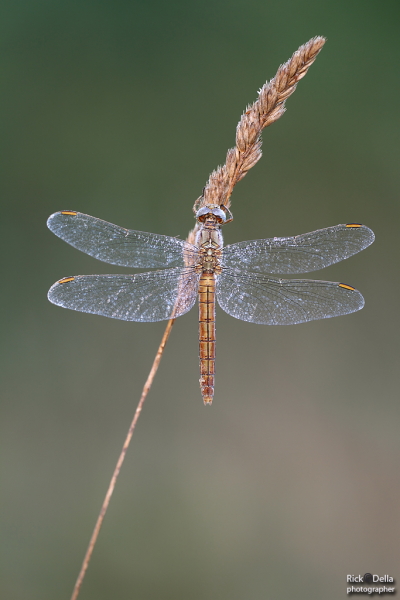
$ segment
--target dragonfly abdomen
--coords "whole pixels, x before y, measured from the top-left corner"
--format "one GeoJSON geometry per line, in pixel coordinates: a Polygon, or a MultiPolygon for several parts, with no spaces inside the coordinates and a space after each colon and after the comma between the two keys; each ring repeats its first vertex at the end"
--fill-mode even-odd
{"type": "Polygon", "coordinates": [[[200,278],[199,285],[199,346],[200,368],[200,385],[203,398],[205,405],[211,405],[214,393],[215,373],[215,348],[216,338],[215,315],[215,278],[214,273],[203,273],[200,278]]]}

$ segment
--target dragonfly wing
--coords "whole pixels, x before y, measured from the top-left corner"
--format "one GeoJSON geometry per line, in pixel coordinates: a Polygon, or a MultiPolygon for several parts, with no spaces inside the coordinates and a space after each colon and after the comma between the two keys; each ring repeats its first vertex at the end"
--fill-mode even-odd
{"type": "Polygon", "coordinates": [[[232,268],[245,268],[255,272],[291,274],[309,272],[321,269],[347,258],[359,252],[371,244],[375,240],[374,233],[367,226],[356,224],[343,224],[292,237],[276,238],[261,240],[246,241],[226,246],[223,251],[223,265],[232,268]]]}
{"type": "Polygon", "coordinates": [[[122,266],[138,268],[151,268],[174,267],[194,264],[196,254],[196,247],[181,240],[168,236],[125,229],[97,218],[81,213],[73,211],[61,211],[50,216],[47,222],[49,229],[59,237],[74,247],[104,262],[122,266]]]}
{"type": "Polygon", "coordinates": [[[181,316],[192,308],[196,300],[200,275],[192,268],[175,268],[161,271],[156,271],[131,275],[82,275],[65,278],[55,283],[48,292],[48,297],[51,302],[60,306],[78,311],[96,314],[127,321],[155,322],[181,316]]]}
{"type": "Polygon", "coordinates": [[[273,325],[287,325],[348,314],[361,309],[364,305],[364,298],[357,290],[344,284],[322,281],[295,279],[291,280],[273,279],[261,274],[251,273],[241,274],[230,269],[223,269],[222,273],[217,276],[217,286],[216,291],[219,304],[224,311],[236,318],[253,323],[273,325]]]}

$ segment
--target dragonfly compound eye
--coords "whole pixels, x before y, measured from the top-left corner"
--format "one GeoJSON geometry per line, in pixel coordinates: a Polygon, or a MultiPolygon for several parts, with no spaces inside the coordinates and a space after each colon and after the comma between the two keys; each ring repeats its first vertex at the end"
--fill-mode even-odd
{"type": "Polygon", "coordinates": [[[226,219],[226,215],[224,211],[220,208],[215,206],[209,205],[210,206],[205,206],[199,209],[196,214],[196,219],[203,223],[208,215],[213,215],[216,219],[218,223],[224,223],[226,219]]]}

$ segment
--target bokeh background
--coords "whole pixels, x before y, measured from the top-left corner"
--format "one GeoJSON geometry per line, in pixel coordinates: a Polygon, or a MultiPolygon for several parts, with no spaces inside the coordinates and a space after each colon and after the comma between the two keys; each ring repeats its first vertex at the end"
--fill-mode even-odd
{"type": "Polygon", "coordinates": [[[216,0],[190,1],[3,0],[0,11],[2,104],[1,255],[3,263],[1,287],[1,367],[3,516],[1,598],[8,600],[51,600],[69,597],[113,468],[166,323],[126,323],[60,309],[47,302],[46,291],[61,276],[122,271],[91,259],[65,244],[46,229],[46,217],[60,209],[75,209],[129,228],[185,237],[193,223],[192,206],[213,168],[222,163],[243,108],[256,98],[257,90],[298,47],[314,35],[327,35],[328,43],[287,104],[287,114],[264,133],[264,157],[233,192],[234,221],[224,230],[226,243],[265,237],[292,235],[345,222],[366,222],[376,233],[376,244],[356,256],[314,276],[353,284],[365,294],[366,308],[350,316],[289,327],[266,327],[239,322],[218,310],[217,379],[215,402],[211,409],[203,407],[198,385],[197,310],[193,310],[176,323],[121,474],[81,594],[82,600],[156,599],[231,600],[345,598],[347,574],[387,573],[400,579],[399,302],[399,30],[400,8],[397,0],[373,1],[216,0]]]}

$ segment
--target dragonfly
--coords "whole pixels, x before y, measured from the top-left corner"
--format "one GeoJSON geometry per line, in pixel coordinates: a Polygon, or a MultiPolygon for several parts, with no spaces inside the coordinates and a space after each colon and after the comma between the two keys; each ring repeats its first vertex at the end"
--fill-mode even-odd
{"type": "Polygon", "coordinates": [[[199,319],[200,388],[205,405],[211,405],[214,396],[216,344],[216,301],[225,312],[238,319],[256,324],[277,325],[289,325],[348,314],[360,310],[364,305],[364,298],[358,290],[344,283],[305,279],[285,279],[270,276],[313,272],[346,259],[369,246],[375,239],[371,229],[359,223],[342,224],[291,237],[278,237],[233,243],[224,247],[221,227],[232,219],[230,211],[223,205],[211,205],[202,206],[196,213],[196,225],[192,243],[169,236],[127,229],[79,212],[67,210],[54,213],[47,221],[48,228],[60,238],[79,250],[103,262],[124,267],[155,270],[135,274],[81,275],[66,277],[56,282],[49,290],[48,297],[51,302],[62,307],[126,321],[153,322],[172,319],[187,313],[199,299],[199,319]]]}

